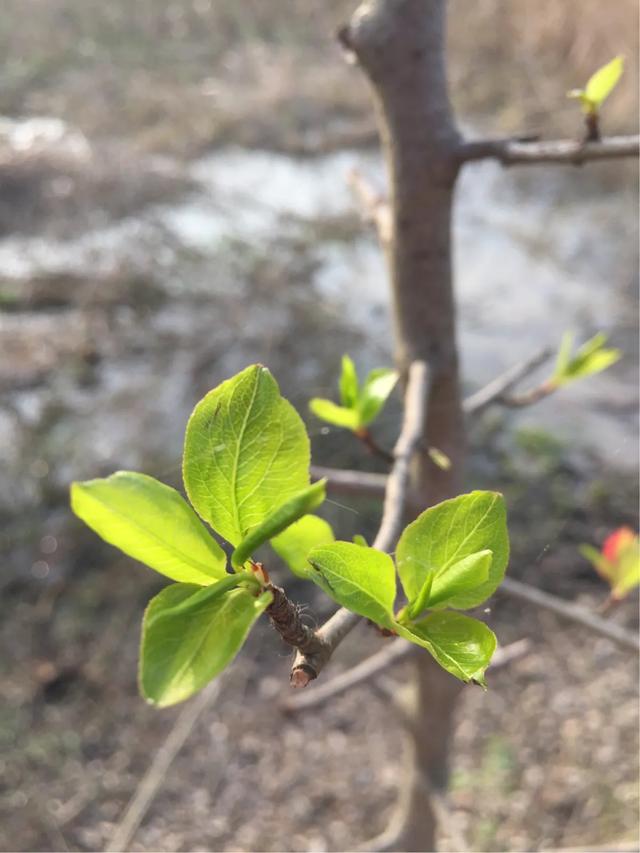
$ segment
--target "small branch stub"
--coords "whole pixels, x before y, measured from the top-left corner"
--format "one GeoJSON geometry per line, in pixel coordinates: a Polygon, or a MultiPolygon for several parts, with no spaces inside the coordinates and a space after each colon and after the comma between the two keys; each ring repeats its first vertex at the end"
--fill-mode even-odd
{"type": "MultiPolygon", "coordinates": [[[[331,654],[323,638],[302,622],[300,607],[290,600],[283,589],[269,582],[265,588],[273,595],[273,602],[265,609],[272,626],[280,636],[284,642],[298,650],[298,654],[305,654],[310,661],[323,661],[331,654]]],[[[291,675],[291,683],[293,687],[305,687],[316,675],[316,668],[312,665],[298,667],[291,675]]]]}
{"type": "MultiPolygon", "coordinates": [[[[524,142],[513,139],[493,139],[463,142],[458,148],[458,158],[460,163],[489,158],[496,159],[504,165],[532,165],[548,163],[578,165],[589,161],[613,159],[628,157],[638,157],[640,149],[640,139],[638,135],[621,136],[598,139],[588,135],[584,141],[570,139],[530,142],[524,142]]],[[[593,128],[589,128],[589,134],[593,133],[593,128]]]]}

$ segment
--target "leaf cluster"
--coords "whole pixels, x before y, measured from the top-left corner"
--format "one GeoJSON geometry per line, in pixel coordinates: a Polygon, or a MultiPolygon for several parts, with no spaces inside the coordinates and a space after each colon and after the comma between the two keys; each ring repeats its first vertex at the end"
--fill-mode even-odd
{"type": "Polygon", "coordinates": [[[603,333],[598,333],[582,345],[576,352],[572,352],[574,337],[573,333],[569,331],[564,334],[558,354],[554,372],[550,380],[554,388],[560,387],[582,378],[602,372],[622,358],[620,349],[605,347],[607,336],[603,333]]]}
{"type": "Polygon", "coordinates": [[[441,503],[425,511],[402,532],[395,554],[395,565],[391,556],[359,543],[331,541],[326,530],[322,533],[328,541],[316,543],[304,561],[296,559],[305,549],[296,547],[303,538],[306,547],[312,542],[311,525],[316,523],[311,516],[302,519],[271,543],[287,562],[292,554],[297,561],[288,565],[299,575],[315,583],[339,604],[368,619],[377,625],[427,649],[443,668],[464,681],[474,680],[484,685],[484,674],[496,646],[496,637],[484,623],[457,612],[477,607],[492,595],[502,581],[508,560],[509,548],[504,500],[498,493],[477,491],[441,503]],[[396,570],[407,602],[396,612],[396,570]]]}
{"type": "Polygon", "coordinates": [[[371,371],[361,385],[353,360],[347,355],[343,355],[341,373],[339,382],[340,404],[324,398],[313,398],[309,404],[311,412],[319,418],[335,426],[348,429],[356,433],[365,429],[377,418],[398,380],[398,372],[389,368],[377,368],[371,371]]]}
{"type": "MultiPolygon", "coordinates": [[[[319,585],[330,598],[378,625],[427,649],[443,667],[460,679],[482,682],[497,641],[487,626],[458,612],[481,604],[499,586],[509,557],[503,497],[485,491],[464,495],[427,510],[405,529],[398,543],[395,566],[391,556],[369,547],[361,535],[352,542],[338,542],[328,522],[311,513],[325,500],[325,481],[309,484],[309,440],[301,418],[281,394],[273,376],[262,365],[253,365],[215,388],[197,404],[186,426],[183,460],[183,481],[190,504],[174,489],[146,475],[122,470],[106,478],[71,484],[71,509],[105,540],[175,582],[150,601],[143,619],[139,679],[142,696],[161,707],[185,700],[223,670],[233,660],[254,623],[273,601],[268,579],[252,559],[257,549],[268,541],[296,575],[319,585]],[[395,613],[397,569],[406,599],[395,613]]],[[[351,359],[343,361],[341,395],[365,421],[380,409],[397,378],[391,371],[372,372],[360,390],[351,359]]]]}

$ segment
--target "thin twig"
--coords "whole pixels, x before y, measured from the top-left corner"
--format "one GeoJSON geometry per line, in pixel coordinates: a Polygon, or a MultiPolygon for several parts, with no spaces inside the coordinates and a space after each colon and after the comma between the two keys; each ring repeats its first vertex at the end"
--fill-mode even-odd
{"type": "Polygon", "coordinates": [[[640,137],[635,135],[606,138],[596,142],[569,139],[563,140],[528,142],[511,139],[491,139],[465,142],[459,147],[458,161],[462,163],[490,158],[496,159],[505,166],[521,164],[530,165],[549,163],[580,165],[588,161],[638,156],[640,147],[640,137]]]}
{"type": "Polygon", "coordinates": [[[195,698],[185,705],[161,747],[157,751],[147,771],[138,785],[121,819],[115,828],[105,849],[106,853],[115,853],[130,849],[130,843],[167,776],[168,770],[189,736],[198,719],[218,696],[221,683],[219,679],[210,684],[195,698]]]}
{"type": "Polygon", "coordinates": [[[511,578],[505,578],[497,591],[517,598],[535,606],[554,612],[567,619],[583,626],[611,640],[620,646],[640,654],[640,641],[638,635],[624,628],[609,620],[605,620],[581,606],[564,600],[554,595],[542,591],[534,587],[511,578]]]}
{"type": "Polygon", "coordinates": [[[394,455],[385,448],[380,445],[367,427],[363,427],[354,432],[356,436],[371,455],[377,456],[392,465],[394,461],[394,455]]]}
{"type": "Polygon", "coordinates": [[[542,383],[521,394],[509,395],[504,395],[498,398],[497,402],[509,408],[522,408],[532,405],[549,396],[558,390],[558,385],[551,380],[547,380],[542,383]]]}
{"type": "Polygon", "coordinates": [[[379,498],[384,496],[386,484],[388,478],[386,474],[382,474],[324,467],[320,466],[311,466],[311,474],[314,479],[327,479],[327,490],[329,494],[361,495],[379,498]]]}
{"type": "Polygon", "coordinates": [[[392,219],[390,205],[383,195],[374,188],[357,169],[353,169],[348,176],[348,183],[358,200],[365,221],[372,223],[376,228],[381,245],[385,247],[390,241],[392,233],[392,219]]]}
{"type": "MultiPolygon", "coordinates": [[[[394,464],[387,480],[381,524],[373,544],[374,548],[387,552],[392,549],[401,530],[407,493],[409,484],[410,464],[416,448],[421,441],[424,433],[429,382],[429,371],[425,362],[415,361],[409,368],[402,429],[394,449],[394,464]]],[[[328,661],[336,648],[359,621],[361,617],[341,607],[316,633],[323,647],[320,653],[311,656],[298,652],[294,660],[291,673],[291,682],[294,687],[303,687],[316,677],[328,661]]]]}
{"type": "MultiPolygon", "coordinates": [[[[346,671],[308,692],[287,698],[279,705],[284,712],[295,713],[313,707],[317,707],[360,684],[376,679],[389,668],[416,655],[424,652],[424,650],[402,639],[395,639],[378,652],[346,671]]],[[[520,658],[530,650],[531,642],[526,638],[497,649],[490,664],[491,670],[502,667],[514,660],[520,658]]]]}
{"type": "Polygon", "coordinates": [[[465,414],[476,414],[494,402],[502,400],[507,393],[521,380],[532,373],[545,361],[551,356],[551,350],[545,347],[530,357],[516,364],[485,386],[464,400],[463,407],[465,414]]]}

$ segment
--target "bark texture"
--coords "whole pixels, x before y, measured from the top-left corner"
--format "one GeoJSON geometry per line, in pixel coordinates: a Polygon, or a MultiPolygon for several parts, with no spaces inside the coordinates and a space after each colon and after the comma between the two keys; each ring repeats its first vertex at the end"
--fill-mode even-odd
{"type": "MultiPolygon", "coordinates": [[[[460,138],[455,125],[447,93],[445,58],[445,0],[364,0],[340,35],[344,46],[352,51],[371,84],[388,174],[391,211],[391,232],[385,245],[393,297],[396,360],[401,372],[417,359],[427,362],[431,374],[425,446],[435,446],[447,453],[453,464],[448,472],[436,467],[424,451],[415,455],[411,483],[411,514],[459,492],[464,458],[464,428],[459,384],[451,258],[451,217],[454,187],[458,171],[460,138]]],[[[428,790],[443,789],[447,785],[449,744],[459,683],[424,655],[418,664],[413,711],[412,768],[406,775],[413,782],[401,797],[401,814],[376,849],[433,850],[435,845],[435,823],[428,790]]]]}

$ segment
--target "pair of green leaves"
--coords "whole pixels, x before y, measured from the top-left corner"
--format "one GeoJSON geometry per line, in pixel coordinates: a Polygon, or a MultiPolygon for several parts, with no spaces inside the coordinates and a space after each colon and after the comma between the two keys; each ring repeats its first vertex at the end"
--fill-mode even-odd
{"type": "Polygon", "coordinates": [[[276,382],[266,368],[255,364],[213,390],[197,405],[187,425],[183,461],[183,479],[193,509],[178,492],[148,476],[132,472],[118,472],[110,477],[71,485],[71,502],[74,512],[108,542],[178,583],[162,591],[149,605],[144,618],[139,677],[142,694],[160,707],[182,700],[208,682],[234,657],[254,622],[271,601],[250,572],[241,570],[256,548],[320,505],[326,494],[323,481],[309,485],[309,442],[304,425],[292,406],[281,396],[276,382]],[[199,520],[198,515],[235,548],[230,559],[235,573],[228,576],[226,555],[199,520]]]}
{"type": "Polygon", "coordinates": [[[618,56],[597,70],[589,79],[584,89],[574,89],[568,92],[566,97],[578,99],[585,114],[590,115],[597,115],[602,104],[616,86],[624,70],[624,56],[618,56]]]}
{"type": "Polygon", "coordinates": [[[397,382],[398,376],[396,371],[386,368],[372,369],[361,386],[354,363],[348,355],[342,357],[342,367],[339,385],[341,405],[325,398],[313,398],[309,404],[311,412],[326,422],[339,427],[348,429],[356,433],[365,429],[376,419],[397,382]]]}
{"type": "Polygon", "coordinates": [[[579,379],[602,372],[620,359],[621,353],[619,349],[604,347],[608,337],[603,333],[598,333],[579,348],[576,352],[572,354],[574,335],[569,331],[564,334],[559,350],[554,372],[550,380],[551,384],[557,388],[579,379]]]}
{"type": "Polygon", "coordinates": [[[395,554],[396,565],[390,556],[361,544],[333,541],[332,529],[312,515],[303,518],[271,542],[295,573],[312,581],[339,604],[410,641],[426,648],[445,669],[462,680],[484,682],[484,672],[496,647],[495,636],[485,624],[456,612],[478,606],[495,591],[504,576],[509,548],[504,501],[501,495],[491,492],[474,492],[444,502],[423,512],[401,535],[395,554]],[[394,612],[396,597],[396,567],[408,602],[398,614],[394,612]],[[314,542],[314,535],[323,538],[314,542]]]}

